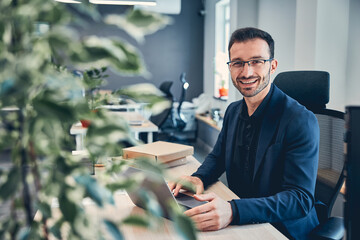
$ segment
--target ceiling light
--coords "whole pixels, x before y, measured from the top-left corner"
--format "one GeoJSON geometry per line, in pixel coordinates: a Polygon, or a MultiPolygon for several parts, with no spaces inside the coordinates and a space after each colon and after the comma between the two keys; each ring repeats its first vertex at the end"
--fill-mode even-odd
{"type": "Polygon", "coordinates": [[[142,9],[148,11],[161,13],[166,14],[180,14],[181,10],[181,0],[156,0],[156,6],[135,6],[135,9],[142,9]]]}
{"type": "Polygon", "coordinates": [[[101,4],[118,5],[143,5],[152,6],[156,6],[156,0],[90,0],[91,3],[96,4],[101,4]]]}
{"type": "Polygon", "coordinates": [[[65,3],[74,3],[78,4],[82,2],[79,0],[56,0],[54,1],[65,3]]]}

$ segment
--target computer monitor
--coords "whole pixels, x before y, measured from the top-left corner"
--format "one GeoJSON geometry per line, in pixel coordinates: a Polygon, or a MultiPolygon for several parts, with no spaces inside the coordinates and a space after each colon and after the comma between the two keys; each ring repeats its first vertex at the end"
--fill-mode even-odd
{"type": "Polygon", "coordinates": [[[345,216],[346,238],[348,240],[356,240],[360,239],[360,106],[347,106],[346,109],[345,119],[346,123],[345,148],[346,164],[346,175],[345,216]]]}

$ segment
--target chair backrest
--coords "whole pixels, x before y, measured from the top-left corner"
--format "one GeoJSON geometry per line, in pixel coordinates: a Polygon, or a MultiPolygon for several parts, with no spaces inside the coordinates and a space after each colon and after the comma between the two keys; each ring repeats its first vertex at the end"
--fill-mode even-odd
{"type": "Polygon", "coordinates": [[[315,192],[315,199],[324,203],[317,206],[317,214],[320,222],[326,219],[330,216],[333,205],[344,181],[344,165],[343,140],[345,129],[344,113],[335,110],[325,109],[326,105],[329,101],[329,94],[330,84],[329,73],[321,71],[291,71],[278,74],[274,80],[274,84],[278,86],[285,93],[296,100],[314,113],[318,120],[320,132],[319,161],[315,192]]]}
{"type": "Polygon", "coordinates": [[[344,142],[345,126],[344,113],[338,111],[327,109],[322,109],[314,112],[318,120],[320,131],[319,162],[315,193],[315,199],[325,204],[325,208],[321,206],[317,207],[317,211],[320,222],[330,217],[333,206],[344,181],[344,142]]]}
{"type": "Polygon", "coordinates": [[[293,98],[306,107],[311,110],[318,109],[323,109],[329,101],[330,77],[328,72],[320,71],[289,71],[287,72],[283,72],[278,74],[274,80],[274,84],[278,86],[281,90],[291,97],[293,98]]]}
{"type": "Polygon", "coordinates": [[[173,96],[171,92],[170,93],[170,89],[173,84],[173,82],[171,81],[165,81],[160,85],[159,89],[165,94],[165,98],[169,101],[170,101],[170,106],[162,111],[162,112],[156,115],[152,115],[150,118],[150,121],[154,123],[156,125],[161,129],[163,125],[170,115],[172,111],[173,101],[173,96]]]}

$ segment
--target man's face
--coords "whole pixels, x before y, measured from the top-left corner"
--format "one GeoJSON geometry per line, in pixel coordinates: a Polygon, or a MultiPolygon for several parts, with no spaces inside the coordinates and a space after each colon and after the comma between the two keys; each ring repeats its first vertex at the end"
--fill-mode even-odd
{"type": "MultiPolygon", "coordinates": [[[[277,60],[273,60],[264,62],[263,64],[250,66],[246,63],[241,69],[233,67],[230,69],[232,81],[234,86],[238,89],[243,96],[248,98],[253,97],[257,95],[265,89],[267,90],[266,93],[270,90],[270,75],[275,72],[277,65],[277,60]]],[[[269,47],[266,41],[258,38],[250,40],[243,42],[235,42],[232,46],[230,50],[230,61],[238,61],[261,60],[266,60],[270,58],[269,47]]]]}

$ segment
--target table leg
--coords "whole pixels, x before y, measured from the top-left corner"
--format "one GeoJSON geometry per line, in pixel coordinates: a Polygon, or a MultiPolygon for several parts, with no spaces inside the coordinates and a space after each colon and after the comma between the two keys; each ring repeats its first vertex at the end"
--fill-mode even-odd
{"type": "Polygon", "coordinates": [[[83,150],[84,148],[83,143],[84,139],[84,135],[82,134],[76,134],[75,138],[76,144],[76,150],[83,150]]]}
{"type": "Polygon", "coordinates": [[[152,143],[153,141],[153,132],[148,132],[147,135],[147,143],[152,143]]]}

